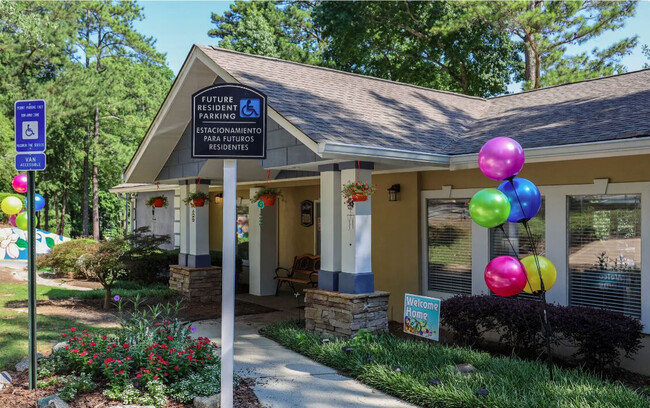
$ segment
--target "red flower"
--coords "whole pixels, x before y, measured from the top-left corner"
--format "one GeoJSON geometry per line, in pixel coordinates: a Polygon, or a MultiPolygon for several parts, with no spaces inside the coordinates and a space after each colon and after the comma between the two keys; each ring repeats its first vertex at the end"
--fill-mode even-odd
{"type": "Polygon", "coordinates": [[[66,345],[65,348],[65,350],[69,350],[69,346],[66,345]]]}
{"type": "Polygon", "coordinates": [[[158,375],[154,375],[153,378],[153,379],[157,379],[160,377],[158,375]]]}
{"type": "Polygon", "coordinates": [[[93,362],[93,360],[89,360],[88,359],[87,364],[92,364],[93,362]]]}
{"type": "Polygon", "coordinates": [[[173,336],[169,336],[166,338],[170,341],[174,340],[173,339],[173,336]]]}
{"type": "Polygon", "coordinates": [[[124,374],[124,370],[120,370],[118,374],[120,375],[124,374]]]}
{"type": "Polygon", "coordinates": [[[132,359],[132,357],[131,356],[127,356],[126,359],[127,361],[131,361],[132,359]]]}
{"type": "Polygon", "coordinates": [[[141,373],[137,373],[136,376],[138,378],[142,377],[141,376],[141,373]]]}
{"type": "Polygon", "coordinates": [[[75,348],[75,349],[72,350],[73,353],[78,353],[79,351],[79,350],[75,348]]]}
{"type": "Polygon", "coordinates": [[[91,341],[90,345],[92,346],[96,346],[96,342],[92,341],[91,341]]]}
{"type": "Polygon", "coordinates": [[[106,335],[102,335],[101,337],[104,341],[105,339],[106,341],[107,337],[106,335]]]}
{"type": "Polygon", "coordinates": [[[175,367],[174,365],[174,370],[179,370],[179,366],[177,364],[175,367]]]}
{"type": "Polygon", "coordinates": [[[62,337],[66,337],[68,335],[66,333],[62,333],[62,337]]]}
{"type": "Polygon", "coordinates": [[[75,332],[76,330],[76,328],[75,327],[71,327],[70,330],[71,332],[75,332]]]}
{"type": "Polygon", "coordinates": [[[128,343],[124,343],[122,346],[123,348],[127,348],[128,349],[129,348],[129,344],[128,343]]]}

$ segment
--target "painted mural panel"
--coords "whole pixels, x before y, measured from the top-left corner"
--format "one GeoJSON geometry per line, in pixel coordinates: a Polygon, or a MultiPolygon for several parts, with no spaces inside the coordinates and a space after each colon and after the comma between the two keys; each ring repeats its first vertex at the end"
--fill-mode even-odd
{"type": "MultiPolygon", "coordinates": [[[[2,228],[0,231],[0,260],[27,260],[27,232],[16,228],[2,228]]],[[[70,240],[69,238],[38,229],[36,231],[36,249],[37,255],[49,253],[53,246],[62,242],[70,240]]]]}

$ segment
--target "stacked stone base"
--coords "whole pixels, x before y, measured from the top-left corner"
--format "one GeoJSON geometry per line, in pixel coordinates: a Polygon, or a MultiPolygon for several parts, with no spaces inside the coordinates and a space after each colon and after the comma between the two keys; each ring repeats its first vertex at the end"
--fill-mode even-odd
{"type": "Polygon", "coordinates": [[[306,329],[321,334],[327,334],[339,337],[351,337],[355,335],[362,329],[367,329],[373,332],[388,331],[388,302],[390,293],[378,291],[365,294],[351,294],[312,289],[305,289],[305,311],[306,329]]]}
{"type": "Polygon", "coordinates": [[[222,271],[221,267],[192,268],[176,265],[170,265],[170,272],[169,287],[179,292],[184,296],[192,303],[207,303],[220,302],[222,291],[222,271]]]}

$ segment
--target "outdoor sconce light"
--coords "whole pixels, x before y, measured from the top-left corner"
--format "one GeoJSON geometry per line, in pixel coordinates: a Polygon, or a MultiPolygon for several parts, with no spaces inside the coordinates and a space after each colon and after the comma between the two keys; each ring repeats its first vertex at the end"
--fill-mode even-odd
{"type": "Polygon", "coordinates": [[[395,184],[388,188],[389,201],[398,201],[400,190],[400,184],[395,184]]]}
{"type": "Polygon", "coordinates": [[[216,204],[222,204],[223,202],[223,193],[216,193],[215,196],[215,200],[214,200],[216,204]]]}

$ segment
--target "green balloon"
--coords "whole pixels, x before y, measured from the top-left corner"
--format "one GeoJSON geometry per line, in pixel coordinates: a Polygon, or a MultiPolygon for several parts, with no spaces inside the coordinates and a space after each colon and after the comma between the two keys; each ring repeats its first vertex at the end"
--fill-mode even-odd
{"type": "Polygon", "coordinates": [[[28,228],[28,217],[27,212],[22,212],[17,215],[15,221],[17,227],[22,230],[27,230],[28,228]]]}
{"type": "Polygon", "coordinates": [[[510,213],[510,204],[506,195],[495,188],[487,188],[479,191],[471,198],[469,205],[469,209],[470,215],[474,222],[479,225],[486,228],[493,228],[504,224],[507,220],[510,213]]]}

